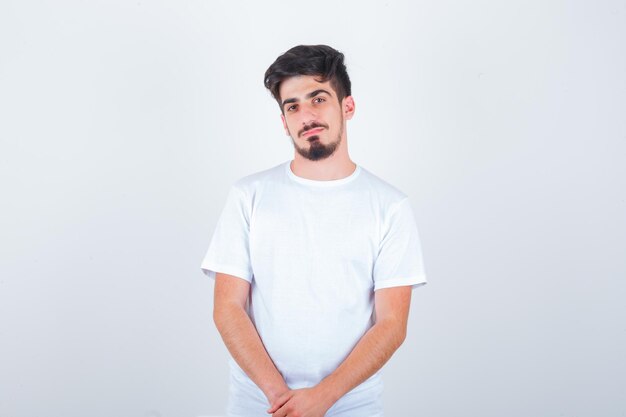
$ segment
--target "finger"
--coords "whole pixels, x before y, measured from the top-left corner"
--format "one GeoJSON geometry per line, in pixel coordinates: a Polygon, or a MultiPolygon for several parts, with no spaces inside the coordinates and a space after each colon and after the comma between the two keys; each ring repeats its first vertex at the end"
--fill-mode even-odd
{"type": "Polygon", "coordinates": [[[291,393],[287,392],[276,399],[272,405],[266,412],[270,414],[275,412],[287,402],[291,397],[291,393]]]}
{"type": "Polygon", "coordinates": [[[271,414],[278,410],[282,405],[283,403],[278,400],[280,399],[277,399],[271,406],[267,411],[268,414],[271,414]]]}
{"type": "Polygon", "coordinates": [[[272,413],[272,417],[287,417],[289,412],[288,407],[284,405],[285,406],[280,407],[273,415],[272,413]]]}

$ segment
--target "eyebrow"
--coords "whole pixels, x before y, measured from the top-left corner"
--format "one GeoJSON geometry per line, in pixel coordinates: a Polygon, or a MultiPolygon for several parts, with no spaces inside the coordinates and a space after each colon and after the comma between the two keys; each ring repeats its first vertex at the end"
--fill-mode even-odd
{"type": "MultiPolygon", "coordinates": [[[[317,89],[310,93],[305,96],[306,99],[312,98],[316,96],[321,93],[325,93],[330,96],[332,95],[326,90],[322,89],[317,89]]],[[[296,98],[290,98],[283,101],[282,104],[283,108],[286,104],[293,103],[300,101],[296,98]]]]}

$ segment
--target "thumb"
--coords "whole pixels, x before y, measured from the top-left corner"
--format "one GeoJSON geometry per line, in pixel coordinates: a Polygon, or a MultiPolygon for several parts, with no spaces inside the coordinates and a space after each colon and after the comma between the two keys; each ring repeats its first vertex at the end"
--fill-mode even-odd
{"type": "Polygon", "coordinates": [[[277,411],[280,407],[278,405],[274,405],[269,409],[267,411],[268,414],[272,414],[277,411]]]}
{"type": "Polygon", "coordinates": [[[267,413],[271,414],[275,412],[286,403],[289,398],[290,397],[288,392],[287,392],[274,400],[270,407],[267,411],[267,413]]]}
{"type": "Polygon", "coordinates": [[[270,408],[267,411],[268,414],[271,414],[278,410],[280,402],[279,404],[278,400],[276,400],[271,404],[270,408]]]}

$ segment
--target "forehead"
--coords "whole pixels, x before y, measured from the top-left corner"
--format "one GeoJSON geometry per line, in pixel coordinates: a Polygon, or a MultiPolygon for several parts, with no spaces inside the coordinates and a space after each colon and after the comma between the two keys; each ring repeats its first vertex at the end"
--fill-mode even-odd
{"type": "Polygon", "coordinates": [[[306,75],[301,75],[297,76],[291,77],[282,81],[279,88],[279,94],[282,101],[291,98],[301,98],[310,92],[319,89],[323,89],[329,91],[332,95],[336,94],[329,81],[321,82],[317,81],[318,76],[306,75]]]}

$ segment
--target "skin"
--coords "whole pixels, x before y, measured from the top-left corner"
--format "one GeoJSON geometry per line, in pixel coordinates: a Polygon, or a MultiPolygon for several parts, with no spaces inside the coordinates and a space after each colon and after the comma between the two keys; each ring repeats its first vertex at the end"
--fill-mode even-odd
{"type": "Polygon", "coordinates": [[[347,177],[356,170],[356,165],[349,157],[348,148],[346,122],[353,117],[355,110],[355,104],[352,96],[345,97],[339,102],[337,95],[328,81],[322,83],[317,81],[317,77],[304,75],[286,79],[281,83],[279,91],[280,99],[283,104],[281,118],[285,132],[291,139],[295,150],[291,168],[295,175],[305,178],[316,180],[332,180],[347,177]],[[316,128],[321,131],[305,135],[316,128]]]}
{"type": "Polygon", "coordinates": [[[238,277],[217,272],[214,293],[214,303],[213,318],[217,328],[226,346],[233,358],[256,385],[260,388],[271,403],[280,395],[289,390],[282,376],[274,365],[245,309],[246,304],[250,289],[250,283],[238,277]]]}
{"type": "MultiPolygon", "coordinates": [[[[323,417],[330,407],[344,395],[378,371],[389,359],[405,340],[411,293],[411,286],[404,286],[380,289],[375,292],[375,323],[363,336],[340,366],[317,385],[309,388],[291,390],[272,361],[245,309],[251,286],[248,282],[235,276],[216,273],[213,319],[228,350],[239,365],[267,397],[270,407],[267,411],[273,417],[323,417]]],[[[312,76],[300,76],[287,79],[281,84],[280,93],[283,103],[281,119],[287,135],[291,137],[294,148],[294,159],[291,164],[292,171],[300,177],[324,181],[344,178],[353,173],[357,166],[349,158],[347,146],[346,121],[351,119],[354,113],[354,99],[350,96],[339,101],[335,92],[328,81],[321,83],[312,76]],[[305,135],[314,128],[319,130],[305,135]]]]}

